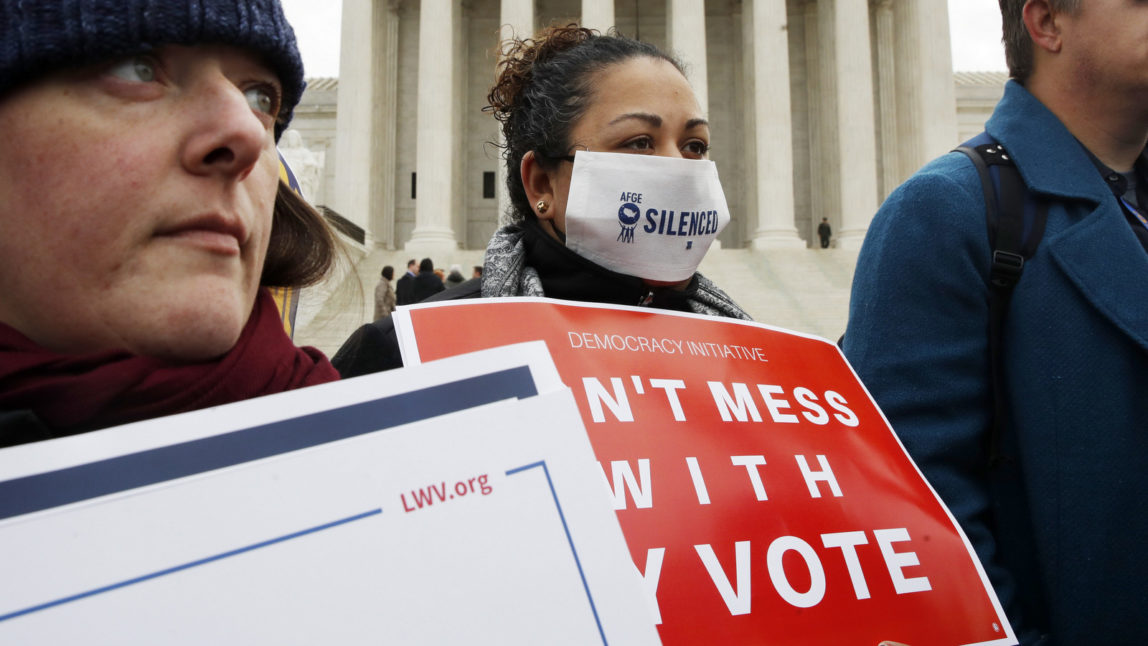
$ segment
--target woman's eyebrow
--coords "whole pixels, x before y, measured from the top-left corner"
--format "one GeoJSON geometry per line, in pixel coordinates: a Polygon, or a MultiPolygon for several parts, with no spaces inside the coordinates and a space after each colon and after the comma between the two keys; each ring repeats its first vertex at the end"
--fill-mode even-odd
{"type": "MultiPolygon", "coordinates": [[[[635,112],[621,115],[610,121],[607,125],[614,125],[625,120],[634,119],[645,122],[655,128],[661,128],[663,120],[660,116],[650,113],[635,112]]],[[[702,126],[708,126],[709,122],[703,118],[694,118],[686,122],[685,127],[687,130],[702,126]]]]}
{"type": "Polygon", "coordinates": [[[661,126],[663,121],[661,117],[656,114],[635,112],[636,113],[628,113],[618,116],[606,125],[612,125],[628,119],[637,119],[645,122],[656,128],[661,126]]]}

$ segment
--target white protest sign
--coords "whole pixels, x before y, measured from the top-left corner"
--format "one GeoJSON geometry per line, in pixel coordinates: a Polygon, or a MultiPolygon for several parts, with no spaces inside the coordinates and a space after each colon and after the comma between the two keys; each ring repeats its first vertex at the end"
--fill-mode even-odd
{"type": "Polygon", "coordinates": [[[0,643],[160,643],[391,644],[486,643],[657,644],[657,635],[570,393],[557,385],[556,374],[540,343],[342,382],[94,433],[0,451],[0,586],[0,643]]]}

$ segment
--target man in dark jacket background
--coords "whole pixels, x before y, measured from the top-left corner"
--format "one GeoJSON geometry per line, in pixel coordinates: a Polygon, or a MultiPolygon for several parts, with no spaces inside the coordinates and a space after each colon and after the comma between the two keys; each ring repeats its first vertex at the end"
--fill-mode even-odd
{"type": "Polygon", "coordinates": [[[429,258],[423,258],[419,264],[419,274],[412,279],[409,295],[410,299],[409,303],[417,303],[445,289],[443,282],[435,273],[433,261],[429,258]]]}
{"type": "Polygon", "coordinates": [[[410,291],[417,273],[418,263],[414,258],[408,260],[406,273],[397,281],[395,289],[396,295],[396,305],[406,305],[416,301],[411,300],[410,291]]]}
{"type": "Polygon", "coordinates": [[[831,227],[827,218],[823,218],[817,230],[820,241],[820,246],[824,249],[830,247],[831,227]]]}

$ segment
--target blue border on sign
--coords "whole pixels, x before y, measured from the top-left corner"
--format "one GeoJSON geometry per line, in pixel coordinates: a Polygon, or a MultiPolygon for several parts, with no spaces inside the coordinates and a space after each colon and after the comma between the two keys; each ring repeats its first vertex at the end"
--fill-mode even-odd
{"type": "Polygon", "coordinates": [[[550,492],[563,527],[566,537],[583,585],[596,624],[604,646],[609,646],[591,593],[576,549],[573,542],[572,538],[545,461],[541,461],[506,471],[507,477],[524,471],[541,467],[546,478],[550,492]]]}
{"type": "Polygon", "coordinates": [[[0,622],[12,619],[87,598],[179,572],[304,536],[381,514],[383,510],[380,508],[295,532],[232,550],[104,586],[1,615],[0,622]]]}
{"type": "Polygon", "coordinates": [[[531,397],[538,394],[529,366],[518,366],[396,395],[177,444],[0,482],[0,520],[14,517],[326,444],[507,399],[531,397]]]}

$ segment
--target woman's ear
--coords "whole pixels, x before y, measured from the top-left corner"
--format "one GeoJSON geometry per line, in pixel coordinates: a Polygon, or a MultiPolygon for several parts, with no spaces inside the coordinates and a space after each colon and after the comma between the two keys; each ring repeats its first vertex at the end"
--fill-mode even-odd
{"type": "Polygon", "coordinates": [[[521,176],[526,195],[532,210],[537,218],[541,220],[548,220],[554,217],[555,210],[555,184],[554,177],[551,172],[543,169],[533,151],[528,151],[522,158],[520,169],[521,176]]]}

